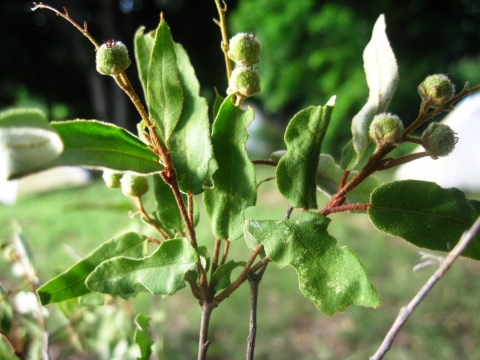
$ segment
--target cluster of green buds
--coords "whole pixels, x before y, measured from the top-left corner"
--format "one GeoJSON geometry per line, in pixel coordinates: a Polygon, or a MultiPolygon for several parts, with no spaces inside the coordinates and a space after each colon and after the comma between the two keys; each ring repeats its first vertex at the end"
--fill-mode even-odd
{"type": "Polygon", "coordinates": [[[370,123],[369,134],[372,140],[375,142],[377,147],[394,146],[398,145],[402,142],[402,138],[404,130],[403,123],[399,117],[390,113],[382,113],[375,116],[371,124],[370,123]]]}
{"type": "Polygon", "coordinates": [[[440,107],[444,105],[454,97],[455,93],[455,86],[447,76],[443,74],[435,74],[427,77],[418,87],[418,91],[424,103],[428,103],[430,107],[435,108],[440,107]]]}
{"type": "Polygon", "coordinates": [[[246,98],[257,94],[260,90],[260,78],[258,72],[252,67],[259,62],[260,45],[254,34],[250,33],[239,33],[230,39],[228,57],[237,64],[231,75],[229,82],[229,86],[227,90],[228,95],[234,93],[246,98]]]}
{"type": "Polygon", "coordinates": [[[422,145],[430,156],[431,158],[436,159],[439,157],[447,156],[452,152],[458,140],[453,130],[447,125],[434,122],[433,121],[426,129],[423,133],[421,139],[422,145]]]}
{"type": "Polygon", "coordinates": [[[118,171],[109,170],[105,170],[103,174],[103,179],[108,188],[121,188],[122,192],[125,196],[132,197],[140,197],[148,191],[149,187],[147,178],[144,176],[135,174],[118,172],[118,171]]]}
{"type": "Polygon", "coordinates": [[[110,75],[114,76],[118,75],[129,67],[131,63],[128,53],[128,49],[121,41],[110,40],[105,42],[97,49],[96,54],[96,68],[98,72],[104,75],[110,75]]]}

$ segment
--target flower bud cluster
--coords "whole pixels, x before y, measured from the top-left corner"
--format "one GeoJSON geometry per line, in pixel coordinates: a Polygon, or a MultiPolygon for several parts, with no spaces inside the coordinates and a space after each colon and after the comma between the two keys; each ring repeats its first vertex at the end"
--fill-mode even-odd
{"type": "Polygon", "coordinates": [[[140,197],[146,193],[149,188],[148,181],[146,177],[141,175],[126,173],[122,173],[117,171],[109,170],[105,170],[102,176],[108,188],[121,188],[123,194],[129,197],[140,197]]]}
{"type": "Polygon", "coordinates": [[[239,33],[230,39],[229,46],[228,57],[237,64],[231,75],[229,82],[229,86],[227,90],[227,94],[235,93],[243,97],[249,97],[257,94],[260,90],[260,78],[258,72],[252,67],[259,62],[260,45],[254,34],[244,33],[239,33]]]}
{"type": "Polygon", "coordinates": [[[96,68],[98,72],[104,75],[110,75],[114,76],[118,75],[129,67],[131,63],[131,61],[128,55],[128,49],[122,42],[113,40],[107,41],[98,48],[96,54],[96,68]]]}
{"type": "Polygon", "coordinates": [[[447,125],[433,122],[425,130],[422,135],[422,144],[425,149],[430,156],[434,159],[441,157],[446,156],[452,152],[458,140],[453,130],[447,125]]]}
{"type": "Polygon", "coordinates": [[[370,126],[369,130],[369,134],[371,138],[375,142],[377,147],[380,146],[394,146],[399,145],[402,141],[402,139],[404,128],[403,124],[399,117],[390,113],[382,113],[375,116],[370,126]]]}
{"type": "Polygon", "coordinates": [[[443,74],[435,74],[429,76],[419,85],[418,90],[423,102],[427,103],[433,108],[437,108],[444,105],[454,97],[455,93],[455,86],[447,76],[443,74]]]}

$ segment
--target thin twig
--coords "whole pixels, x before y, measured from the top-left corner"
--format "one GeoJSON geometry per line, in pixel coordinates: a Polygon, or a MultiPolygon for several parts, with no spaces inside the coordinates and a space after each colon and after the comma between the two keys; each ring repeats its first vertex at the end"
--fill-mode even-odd
{"type": "Polygon", "coordinates": [[[371,205],[369,204],[350,204],[346,205],[343,205],[337,206],[330,208],[325,208],[320,211],[320,213],[324,216],[326,216],[332,213],[335,213],[347,211],[365,211],[369,209],[371,205]]]}
{"type": "Polygon", "coordinates": [[[218,266],[218,262],[221,244],[221,240],[217,238],[218,239],[215,239],[213,255],[212,259],[211,276],[212,277],[218,266]]]}
{"type": "Polygon", "coordinates": [[[424,152],[413,153],[404,155],[397,158],[391,159],[383,159],[381,163],[383,165],[379,166],[378,171],[382,171],[390,169],[397,166],[405,164],[424,157],[430,156],[429,152],[424,151],[424,152]]]}
{"type": "Polygon", "coordinates": [[[145,209],[141,197],[136,197],[132,198],[134,199],[136,206],[144,220],[153,228],[158,232],[161,237],[165,240],[169,239],[169,237],[156,223],[148,214],[145,209]]]}
{"type": "Polygon", "coordinates": [[[230,245],[230,241],[229,240],[225,240],[224,250],[223,252],[222,259],[220,265],[224,265],[226,261],[228,254],[230,245]]]}
{"type": "Polygon", "coordinates": [[[210,342],[208,339],[208,332],[209,324],[212,312],[215,307],[211,301],[205,301],[202,305],[202,313],[200,333],[199,341],[198,360],[205,360],[210,342]]]}
{"type": "Polygon", "coordinates": [[[272,160],[263,160],[259,159],[261,160],[252,160],[252,163],[256,165],[265,165],[274,166],[274,167],[278,165],[278,163],[272,160]]]}
{"type": "Polygon", "coordinates": [[[214,303],[216,307],[221,301],[222,301],[229,297],[233,291],[235,291],[247,278],[247,276],[252,265],[258,255],[263,249],[263,244],[261,244],[253,251],[243,270],[236,280],[229,285],[226,289],[214,298],[214,303]]]}
{"type": "Polygon", "coordinates": [[[258,297],[259,285],[268,264],[269,263],[265,263],[257,273],[248,273],[248,279],[250,287],[250,315],[249,330],[249,334],[247,342],[247,353],[246,360],[254,360],[254,353],[256,336],[257,322],[257,311],[258,297]]]}
{"type": "Polygon", "coordinates": [[[34,7],[30,10],[35,11],[42,8],[47,9],[53,11],[56,15],[61,17],[68,21],[81,32],[84,36],[88,38],[90,42],[94,45],[96,51],[99,47],[99,46],[95,39],[89,34],[88,29],[87,23],[85,21],[83,27],[81,26],[77,23],[70,17],[66,8],[65,7],[63,8],[64,12],[64,13],[59,12],[59,11],[54,8],[44,4],[40,2],[38,4],[34,2],[34,7]]]}
{"type": "Polygon", "coordinates": [[[462,253],[473,239],[480,231],[480,216],[466,233],[464,233],[456,245],[448,254],[437,271],[433,274],[406,307],[401,308],[400,312],[376,353],[369,360],[378,360],[383,358],[383,357],[390,348],[395,338],[411,314],[424,298],[427,294],[449,269],[453,263],[462,253]]]}
{"type": "Polygon", "coordinates": [[[222,0],[223,7],[219,0],[215,0],[215,2],[219,16],[219,20],[214,19],[214,21],[220,28],[221,33],[222,37],[221,46],[222,51],[224,54],[225,61],[227,74],[227,79],[229,80],[232,72],[232,68],[230,60],[228,56],[229,45],[228,42],[227,27],[225,19],[227,8],[227,6],[224,0],[222,0]]]}

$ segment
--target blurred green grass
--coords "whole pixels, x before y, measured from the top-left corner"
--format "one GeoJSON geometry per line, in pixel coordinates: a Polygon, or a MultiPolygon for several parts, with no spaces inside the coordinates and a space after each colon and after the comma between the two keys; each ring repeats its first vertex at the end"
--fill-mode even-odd
{"type": "MultiPolygon", "coordinates": [[[[388,237],[376,231],[364,214],[331,214],[332,221],[329,230],[342,246],[349,246],[358,254],[380,295],[383,305],[377,309],[350,307],[345,312],[328,317],[320,313],[299,291],[295,272],[290,268],[280,270],[273,264],[269,264],[260,287],[256,359],[365,359],[374,353],[399,311],[415,294],[434,271],[435,267],[418,272],[411,272],[419,257],[419,249],[401,240],[388,237]]],[[[11,219],[17,219],[33,252],[41,283],[64,270],[106,240],[126,230],[149,231],[137,218],[130,219],[127,212],[135,210],[129,199],[123,197],[120,191],[107,189],[100,180],[86,187],[52,192],[20,199],[14,206],[0,205],[0,242],[8,241],[11,234],[11,219]]],[[[426,298],[404,327],[385,359],[480,359],[480,321],[478,317],[478,301],[480,294],[478,285],[479,263],[461,258],[426,298]]],[[[196,356],[200,309],[187,287],[168,299],[151,298],[145,293],[132,300],[134,311],[164,314],[163,320],[155,325],[155,330],[162,338],[164,359],[190,359],[196,356]]],[[[248,332],[249,294],[248,283],[244,285],[215,310],[211,322],[209,359],[244,359],[248,332]]],[[[274,182],[261,184],[257,206],[246,211],[247,218],[266,219],[279,219],[283,217],[288,205],[276,190],[274,182]]],[[[212,247],[212,235],[204,213],[200,213],[203,220],[197,231],[200,244],[212,247]]],[[[230,256],[238,260],[247,259],[249,251],[242,239],[231,243],[230,256]]],[[[257,176],[258,181],[273,176],[273,169],[260,167],[257,176]]],[[[0,274],[7,274],[6,263],[0,261],[0,274]]],[[[153,209],[153,201],[147,202],[147,208],[153,209]]]]}

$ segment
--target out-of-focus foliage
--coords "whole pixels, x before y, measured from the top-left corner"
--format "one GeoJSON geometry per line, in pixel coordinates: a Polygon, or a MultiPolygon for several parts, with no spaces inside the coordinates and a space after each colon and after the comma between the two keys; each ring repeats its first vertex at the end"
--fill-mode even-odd
{"type": "MultiPolygon", "coordinates": [[[[355,16],[354,11],[346,7],[328,3],[321,5],[311,0],[286,1],[282,0],[243,0],[229,18],[233,31],[255,31],[256,35],[261,43],[261,64],[259,68],[262,81],[262,91],[259,96],[268,112],[288,111],[311,105],[324,104],[332,95],[337,94],[337,100],[332,122],[329,129],[329,135],[340,132],[340,128],[349,128],[350,119],[347,115],[352,109],[361,107],[367,96],[367,89],[364,78],[361,55],[370,35],[371,27],[368,22],[355,16]],[[352,35],[352,24],[356,25],[352,35]]],[[[329,146],[321,150],[328,152],[331,150],[329,146]]]]}
{"type": "Polygon", "coordinates": [[[331,95],[338,95],[331,124],[321,151],[338,155],[341,148],[350,137],[350,121],[366,101],[368,94],[361,57],[364,48],[370,39],[372,25],[381,13],[385,13],[387,25],[386,31],[399,64],[400,84],[389,110],[398,114],[407,125],[416,117],[420,101],[415,89],[427,75],[448,69],[454,81],[460,88],[467,79],[474,83],[476,74],[472,70],[479,67],[480,35],[475,24],[480,23],[480,4],[476,0],[448,1],[406,1],[401,4],[384,0],[370,0],[366,2],[298,0],[241,0],[236,9],[231,12],[229,20],[232,34],[242,31],[255,31],[262,47],[259,71],[262,77],[262,91],[258,96],[269,113],[284,113],[287,118],[303,106],[323,104],[331,95]]]}

